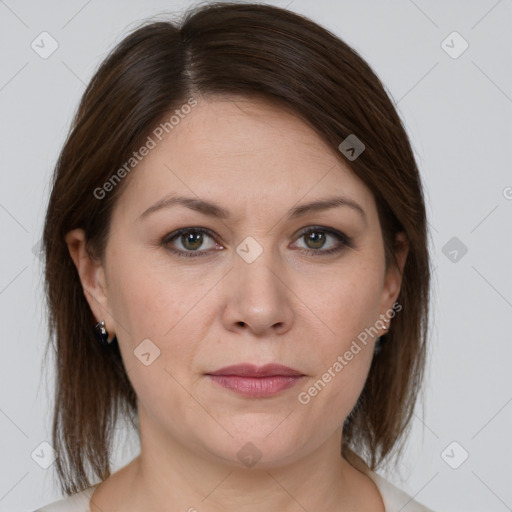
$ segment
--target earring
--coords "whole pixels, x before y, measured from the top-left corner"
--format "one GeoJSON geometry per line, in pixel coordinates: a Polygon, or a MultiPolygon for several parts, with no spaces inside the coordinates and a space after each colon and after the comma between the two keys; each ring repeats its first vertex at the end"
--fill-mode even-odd
{"type": "Polygon", "coordinates": [[[116,340],[116,336],[114,336],[109,342],[108,338],[109,336],[107,330],[106,330],[104,321],[101,321],[96,324],[95,329],[95,334],[101,346],[107,347],[111,344],[116,340]]]}
{"type": "Polygon", "coordinates": [[[378,355],[382,348],[383,338],[383,336],[379,336],[381,337],[378,337],[375,343],[374,350],[374,355],[378,355]]]}

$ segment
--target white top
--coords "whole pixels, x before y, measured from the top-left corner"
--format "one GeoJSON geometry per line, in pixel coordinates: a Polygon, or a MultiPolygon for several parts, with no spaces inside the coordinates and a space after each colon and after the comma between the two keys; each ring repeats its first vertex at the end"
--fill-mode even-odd
{"type": "MultiPolygon", "coordinates": [[[[379,491],[382,497],[386,512],[397,512],[403,510],[407,504],[406,512],[434,512],[415,501],[408,495],[375,472],[367,472],[368,476],[373,480],[379,491]]],[[[99,484],[97,484],[91,487],[64,499],[60,500],[36,510],[35,512],[90,512],[89,501],[95,489],[99,484]]]]}

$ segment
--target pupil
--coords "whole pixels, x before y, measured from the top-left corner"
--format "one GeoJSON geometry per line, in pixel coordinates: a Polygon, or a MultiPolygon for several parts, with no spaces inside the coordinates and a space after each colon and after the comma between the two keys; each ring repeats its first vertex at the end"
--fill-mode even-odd
{"type": "Polygon", "coordinates": [[[317,243],[319,245],[314,245],[315,248],[322,247],[324,241],[323,238],[326,235],[322,234],[324,233],[310,232],[308,239],[308,241],[313,242],[313,244],[317,243]]]}
{"type": "Polygon", "coordinates": [[[185,242],[184,246],[187,247],[187,243],[188,244],[190,243],[193,245],[195,241],[196,245],[196,246],[189,247],[187,248],[196,249],[201,246],[202,240],[202,233],[198,233],[196,234],[190,233],[189,235],[185,235],[185,242]]]}

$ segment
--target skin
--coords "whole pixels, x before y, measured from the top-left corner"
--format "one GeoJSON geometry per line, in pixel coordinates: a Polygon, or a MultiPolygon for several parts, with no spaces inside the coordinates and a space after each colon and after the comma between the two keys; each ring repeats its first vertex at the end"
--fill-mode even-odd
{"type": "Polygon", "coordinates": [[[385,267],[383,240],[374,197],[368,188],[315,132],[294,115],[259,99],[199,98],[197,106],[137,165],[115,207],[104,261],[91,260],[86,253],[84,232],[76,228],[65,238],[81,279],[84,292],[97,321],[104,320],[108,332],[117,336],[125,367],[138,397],[141,454],[97,487],[91,501],[92,512],[151,510],[245,512],[322,510],[327,512],[356,510],[385,511],[380,495],[372,480],[339,456],[343,424],[362,391],[373,355],[375,337],[305,406],[298,401],[299,392],[306,391],[346,352],[359,333],[377,322],[397,301],[407,249],[398,255],[399,269],[385,267]],[[203,374],[233,364],[247,362],[260,365],[273,361],[296,369],[305,375],[296,386],[270,398],[247,398],[219,386],[203,374]],[[219,220],[180,205],[158,210],[138,221],[142,212],[170,193],[213,201],[231,211],[232,218],[219,220]],[[363,207],[365,217],[347,205],[306,214],[298,219],[286,219],[286,212],[295,206],[334,195],[348,198],[363,207]],[[328,256],[320,253],[341,243],[326,231],[323,245],[300,232],[312,225],[339,230],[351,238],[353,245],[328,256]],[[209,228],[213,236],[203,235],[203,245],[178,237],[164,246],[162,238],[185,226],[209,228]],[[253,237],[264,250],[256,260],[248,264],[235,250],[247,236],[253,237]],[[133,352],[147,338],[159,348],[161,355],[146,367],[133,352]],[[249,441],[255,445],[262,458],[250,469],[236,455],[249,441]],[[192,252],[199,247],[207,256],[182,257],[168,249],[192,252]]]}

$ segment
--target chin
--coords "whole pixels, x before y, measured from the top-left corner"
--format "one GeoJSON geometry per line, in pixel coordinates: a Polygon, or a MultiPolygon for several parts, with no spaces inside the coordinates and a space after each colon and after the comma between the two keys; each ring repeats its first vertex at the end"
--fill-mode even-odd
{"type": "Polygon", "coordinates": [[[257,430],[253,427],[252,431],[247,428],[245,434],[230,436],[226,434],[217,444],[213,438],[205,440],[205,448],[217,461],[227,465],[250,470],[269,469],[284,466],[299,458],[298,447],[299,440],[285,431],[281,435],[277,435],[276,431],[268,435],[273,430],[257,430]]]}

